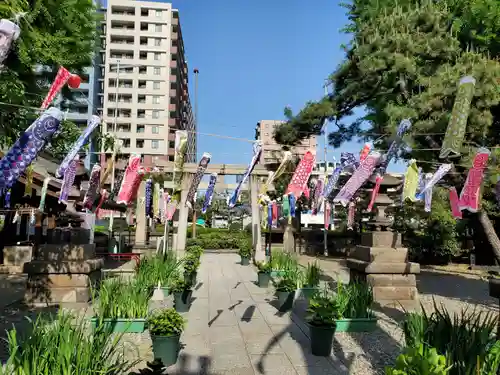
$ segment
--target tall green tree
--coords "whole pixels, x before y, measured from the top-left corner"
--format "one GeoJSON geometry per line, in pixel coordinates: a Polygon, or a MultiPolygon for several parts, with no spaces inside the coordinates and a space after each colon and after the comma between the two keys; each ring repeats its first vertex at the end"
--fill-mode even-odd
{"type": "MultiPolygon", "coordinates": [[[[15,20],[17,18],[22,33],[14,44],[0,72],[0,124],[0,147],[10,146],[38,115],[37,108],[39,108],[60,66],[64,67],[73,73],[83,75],[83,69],[92,65],[98,39],[98,28],[99,17],[92,0],[4,0],[0,5],[0,18],[15,20]],[[39,67],[44,67],[42,72],[39,67]]],[[[66,145],[72,143],[79,134],[76,125],[70,122],[64,122],[60,136],[52,141],[52,150],[56,153],[64,153],[66,145]]],[[[70,91],[66,86],[62,93],[67,98],[73,97],[70,91]]]]}
{"type": "MultiPolygon", "coordinates": [[[[404,140],[412,149],[401,156],[406,159],[414,158],[426,162],[420,164],[424,171],[435,170],[439,151],[449,120],[460,77],[471,74],[477,81],[468,122],[466,140],[463,147],[461,160],[455,162],[454,172],[447,177],[458,189],[463,186],[466,172],[477,149],[480,145],[497,146],[500,142],[500,89],[500,65],[498,61],[500,41],[500,4],[494,0],[444,0],[440,1],[380,0],[354,0],[346,6],[351,23],[345,29],[353,35],[352,42],[345,49],[347,56],[330,77],[334,92],[317,102],[310,102],[275,133],[276,141],[291,146],[312,133],[319,134],[324,119],[334,121],[337,127],[329,136],[330,144],[336,147],[356,137],[376,141],[376,148],[386,149],[399,122],[406,117],[412,120],[412,130],[404,140]],[[365,115],[347,123],[347,116],[353,115],[353,108],[365,108],[365,115]]],[[[485,187],[483,209],[478,217],[495,251],[496,256],[500,261],[500,243],[486,214],[496,214],[492,200],[491,185],[488,180],[485,187]]],[[[496,161],[490,159],[489,179],[497,174],[496,161]]]]}

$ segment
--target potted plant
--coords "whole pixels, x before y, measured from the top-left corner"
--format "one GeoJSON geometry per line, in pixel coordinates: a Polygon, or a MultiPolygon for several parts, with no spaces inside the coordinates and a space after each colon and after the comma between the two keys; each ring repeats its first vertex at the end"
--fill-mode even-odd
{"type": "Polygon", "coordinates": [[[154,359],[158,359],[162,361],[163,365],[166,367],[170,366],[176,363],[180,347],[180,336],[184,329],[185,325],[185,320],[174,308],[155,311],[147,320],[147,326],[151,336],[154,359]]]}
{"type": "Polygon", "coordinates": [[[91,320],[92,326],[96,328],[103,325],[113,332],[132,333],[140,333],[144,331],[149,302],[151,295],[145,291],[143,284],[137,280],[123,280],[119,278],[106,279],[101,283],[97,299],[97,294],[93,290],[92,297],[92,301],[94,308],[95,315],[91,320]]]}
{"type": "Polygon", "coordinates": [[[310,297],[318,291],[318,287],[320,282],[321,270],[316,261],[314,264],[308,263],[308,264],[304,274],[304,281],[303,285],[301,289],[303,296],[309,301],[310,297]]]}
{"type": "Polygon", "coordinates": [[[373,313],[372,309],[373,301],[373,293],[370,285],[362,282],[356,282],[345,285],[339,282],[337,286],[335,296],[340,316],[337,320],[336,332],[369,332],[375,330],[377,325],[377,319],[373,313]]]}
{"type": "Polygon", "coordinates": [[[276,281],[274,281],[274,285],[276,290],[276,294],[278,299],[278,306],[279,311],[284,312],[288,311],[292,308],[295,295],[297,288],[297,282],[294,278],[289,275],[285,275],[284,277],[276,281]]]}
{"type": "Polygon", "coordinates": [[[185,312],[189,311],[189,309],[191,302],[192,293],[191,284],[180,278],[177,278],[172,284],[171,290],[173,294],[174,298],[174,302],[175,310],[179,312],[185,312]]]}
{"type": "Polygon", "coordinates": [[[186,257],[184,259],[184,280],[191,286],[195,285],[196,283],[197,274],[197,270],[200,264],[200,260],[198,255],[195,253],[188,253],[186,257]]]}
{"type": "Polygon", "coordinates": [[[251,256],[252,245],[250,241],[247,239],[243,239],[239,241],[239,254],[241,258],[241,265],[249,265],[251,256]]]}
{"type": "Polygon", "coordinates": [[[310,300],[306,319],[309,325],[311,350],[312,354],[316,356],[329,356],[332,350],[333,342],[333,338],[336,328],[336,321],[339,317],[339,313],[337,309],[337,304],[334,296],[333,296],[326,291],[321,294],[317,294],[310,300]]]}
{"type": "Polygon", "coordinates": [[[261,288],[267,288],[269,285],[270,280],[271,282],[271,263],[268,263],[260,262],[258,263],[257,264],[257,268],[260,272],[257,272],[257,282],[261,288]]]}

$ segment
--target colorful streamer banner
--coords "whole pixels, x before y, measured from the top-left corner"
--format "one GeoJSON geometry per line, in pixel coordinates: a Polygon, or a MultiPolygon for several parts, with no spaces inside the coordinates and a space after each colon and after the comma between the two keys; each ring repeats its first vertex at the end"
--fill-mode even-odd
{"type": "Polygon", "coordinates": [[[449,172],[452,167],[452,164],[441,164],[438,169],[426,183],[423,188],[420,192],[417,197],[418,200],[423,199],[426,192],[430,190],[449,172]]]}
{"type": "Polygon", "coordinates": [[[371,198],[366,211],[371,212],[380,188],[382,182],[388,166],[392,160],[396,155],[398,151],[401,147],[403,143],[402,137],[408,132],[411,127],[411,122],[407,119],[405,119],[400,122],[396,134],[396,139],[393,140],[386,154],[382,159],[383,159],[379,168],[376,174],[375,186],[372,192],[371,198]]]}
{"type": "Polygon", "coordinates": [[[450,204],[453,216],[460,219],[462,218],[462,213],[459,206],[459,198],[455,187],[451,187],[449,191],[450,197],[450,204]]]}
{"type": "Polygon", "coordinates": [[[49,183],[51,179],[51,177],[46,177],[44,180],[42,187],[41,194],[40,202],[39,207],[39,211],[44,212],[45,205],[45,201],[48,189],[49,183]]]}
{"type": "Polygon", "coordinates": [[[152,179],[148,179],[146,180],[145,191],[145,211],[146,217],[152,218],[153,216],[152,208],[153,194],[153,184],[152,179]]]}
{"type": "Polygon", "coordinates": [[[322,206],[323,201],[322,196],[323,198],[324,182],[322,178],[318,179],[318,180],[314,190],[314,197],[313,214],[317,214],[320,210],[321,204],[322,206]]]}
{"type": "Polygon", "coordinates": [[[353,230],[354,221],[355,217],[355,203],[353,202],[349,202],[348,208],[347,223],[347,229],[349,230],[353,230]]]}
{"type": "Polygon", "coordinates": [[[56,177],[61,178],[64,174],[67,169],[72,162],[79,151],[87,142],[90,136],[100,123],[100,118],[97,116],[92,116],[88,123],[86,128],[71,148],[70,152],[68,153],[56,172],[56,177]]]}
{"type": "Polygon", "coordinates": [[[209,184],[205,193],[205,198],[202,209],[202,214],[205,214],[211,205],[214,193],[218,175],[216,174],[218,173],[212,173],[210,176],[209,184]]]}
{"type": "Polygon", "coordinates": [[[228,201],[228,206],[231,208],[235,206],[238,201],[239,196],[242,185],[246,182],[259,160],[262,150],[262,145],[260,141],[253,143],[253,156],[251,161],[247,169],[239,183],[231,196],[228,201]]]}
{"type": "Polygon", "coordinates": [[[329,202],[327,201],[325,201],[324,216],[324,228],[325,230],[329,230],[331,215],[331,206],[329,202]]]}
{"type": "Polygon", "coordinates": [[[356,164],[360,165],[359,164],[354,155],[355,154],[343,152],[342,151],[340,161],[340,165],[336,167],[330,176],[327,184],[323,192],[323,197],[328,198],[336,188],[339,178],[342,172],[349,167],[353,167],[357,168],[356,164]]]}
{"type": "Polygon", "coordinates": [[[296,214],[296,198],[294,194],[293,193],[289,193],[289,197],[290,211],[290,217],[294,218],[296,214]]]}
{"type": "Polygon", "coordinates": [[[25,188],[24,195],[27,196],[31,196],[32,191],[33,173],[33,165],[30,164],[27,168],[25,174],[25,188]]]}
{"type": "Polygon", "coordinates": [[[59,202],[66,203],[68,199],[72,187],[75,179],[77,169],[79,162],[79,157],[80,156],[76,155],[70,164],[66,167],[63,180],[60,191],[59,202]]]}
{"type": "Polygon", "coordinates": [[[11,207],[11,189],[10,189],[5,193],[4,205],[6,209],[10,209],[11,207]]]}
{"type": "Polygon", "coordinates": [[[315,165],[315,157],[309,150],[304,156],[298,165],[287,188],[286,193],[287,194],[293,193],[295,198],[298,199],[304,194],[309,199],[309,189],[307,186],[309,179],[315,165]]]}
{"type": "Polygon", "coordinates": [[[372,144],[370,143],[365,143],[365,144],[360,153],[360,159],[359,157],[360,162],[363,162],[369,154],[371,150],[372,146],[372,144]]]}
{"type": "Polygon", "coordinates": [[[160,216],[160,207],[161,197],[160,184],[155,182],[153,192],[154,192],[153,203],[153,216],[159,218],[160,216]]]}
{"type": "Polygon", "coordinates": [[[45,109],[52,103],[54,99],[59,93],[72,75],[68,70],[63,67],[60,67],[56,76],[50,88],[48,93],[41,106],[41,109],[45,109]]]}
{"type": "Polygon", "coordinates": [[[62,112],[56,108],[50,108],[43,113],[34,123],[30,125],[16,142],[0,161],[0,193],[11,187],[20,176],[35,159],[38,154],[46,145],[58,129],[62,119],[62,112]]]}
{"type": "Polygon", "coordinates": [[[344,207],[348,205],[354,195],[359,189],[369,178],[372,174],[375,168],[378,163],[381,156],[379,152],[371,152],[368,156],[360,165],[339,192],[333,201],[335,203],[337,202],[342,204],[344,207]]]}
{"type": "Polygon", "coordinates": [[[133,190],[137,184],[137,180],[139,177],[139,185],[140,183],[139,171],[141,160],[140,155],[131,155],[126,169],[124,178],[118,194],[117,201],[118,204],[128,204],[132,203],[133,199],[134,192],[133,190]]]}
{"type": "Polygon", "coordinates": [[[115,178],[114,185],[111,192],[110,191],[109,198],[110,200],[114,200],[114,199],[118,194],[123,182],[125,174],[125,170],[115,170],[115,178]]]}
{"type": "Polygon", "coordinates": [[[9,53],[13,42],[19,38],[21,30],[19,26],[11,21],[5,19],[1,19],[0,22],[0,68],[2,65],[9,53]]]}
{"type": "Polygon", "coordinates": [[[92,169],[90,176],[88,189],[84,197],[83,203],[83,207],[88,210],[91,210],[94,203],[96,199],[100,186],[100,181],[101,167],[99,164],[95,164],[92,169]]]}
{"type": "Polygon", "coordinates": [[[187,151],[187,147],[188,135],[186,131],[180,131],[176,131],[175,142],[174,166],[173,179],[174,184],[172,200],[179,203],[181,199],[182,183],[184,164],[187,151]]]}
{"type": "Polygon", "coordinates": [[[480,148],[477,152],[474,158],[472,168],[469,170],[465,184],[461,191],[459,202],[459,206],[460,210],[467,210],[474,213],[479,210],[480,198],[480,190],[484,175],[484,171],[487,166],[490,152],[487,148],[480,148]]]}
{"type": "Polygon", "coordinates": [[[288,162],[289,164],[292,160],[292,154],[290,151],[286,151],[283,153],[283,157],[281,162],[275,172],[269,172],[269,175],[266,181],[261,187],[259,193],[260,196],[264,196],[267,192],[269,188],[270,185],[279,177],[285,172],[288,162]]]}
{"type": "Polygon", "coordinates": [[[403,196],[402,198],[403,202],[407,199],[413,202],[416,201],[416,194],[418,186],[419,181],[418,180],[418,169],[417,165],[416,160],[412,159],[410,162],[404,177],[403,196]]]}
{"type": "Polygon", "coordinates": [[[209,163],[211,159],[211,154],[207,153],[204,153],[198,165],[197,171],[193,177],[189,190],[187,195],[185,204],[191,209],[193,209],[195,203],[196,195],[199,185],[205,173],[209,163]]]}
{"type": "Polygon", "coordinates": [[[425,191],[424,190],[424,189],[427,184],[427,183],[431,181],[433,176],[430,172],[424,176],[424,186],[420,192],[424,191],[424,211],[427,212],[431,212],[432,202],[432,198],[433,190],[432,188],[425,191]]]}
{"type": "Polygon", "coordinates": [[[476,80],[471,76],[465,76],[460,80],[456,97],[450,120],[445,135],[439,157],[442,158],[446,158],[459,157],[461,154],[461,149],[466,130],[468,117],[469,115],[472,98],[474,94],[476,80]]]}

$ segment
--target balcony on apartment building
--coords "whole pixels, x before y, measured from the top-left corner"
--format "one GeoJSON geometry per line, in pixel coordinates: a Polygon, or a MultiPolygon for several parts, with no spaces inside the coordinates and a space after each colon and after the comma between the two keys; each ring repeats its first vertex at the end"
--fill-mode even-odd
{"type": "MultiPolygon", "coordinates": [[[[130,21],[111,20],[110,25],[110,30],[108,30],[111,36],[112,35],[132,36],[136,35],[135,24],[135,22],[131,21],[130,21]]],[[[106,29],[104,29],[102,35],[105,39],[106,37],[106,29]]]]}
{"type": "Polygon", "coordinates": [[[112,5],[110,10],[111,14],[111,18],[115,20],[131,21],[135,20],[135,9],[136,8],[119,5],[112,5]]]}
{"type": "Polygon", "coordinates": [[[132,113],[131,109],[120,109],[116,110],[116,107],[109,107],[108,105],[107,112],[107,117],[110,118],[114,118],[115,116],[118,118],[124,119],[128,119],[132,117],[132,113]]]}

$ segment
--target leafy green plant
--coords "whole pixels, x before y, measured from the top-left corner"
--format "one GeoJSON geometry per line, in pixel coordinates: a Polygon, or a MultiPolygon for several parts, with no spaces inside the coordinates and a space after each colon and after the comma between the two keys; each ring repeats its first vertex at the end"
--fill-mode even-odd
{"type": "Polygon", "coordinates": [[[417,347],[409,347],[405,349],[404,353],[398,356],[395,366],[391,368],[386,368],[385,373],[387,375],[445,375],[449,373],[452,366],[448,366],[446,358],[444,355],[440,355],[435,348],[425,347],[422,343],[417,347]]]}
{"type": "Polygon", "coordinates": [[[497,328],[497,318],[491,313],[479,312],[475,309],[470,312],[467,308],[456,314],[451,314],[442,306],[438,306],[434,300],[434,311],[430,314],[422,307],[422,313],[409,314],[403,325],[403,330],[407,346],[414,347],[421,345],[435,348],[440,354],[445,355],[448,361],[448,365],[453,366],[450,371],[450,375],[469,375],[476,374],[478,366],[485,368],[497,366],[500,361],[500,352],[494,335],[497,328]]]}
{"type": "Polygon", "coordinates": [[[194,245],[186,247],[186,251],[188,254],[192,254],[200,258],[204,251],[203,247],[198,245],[194,245]]]}
{"type": "Polygon", "coordinates": [[[101,319],[131,319],[146,318],[148,311],[148,306],[151,295],[150,291],[145,291],[143,284],[135,280],[124,280],[120,278],[111,278],[103,281],[100,285],[98,293],[93,290],[92,297],[92,302],[94,307],[94,311],[97,317],[101,319]]]}
{"type": "Polygon", "coordinates": [[[196,253],[188,253],[184,259],[184,270],[185,274],[190,275],[196,272],[200,265],[200,260],[196,253]]]}
{"type": "Polygon", "coordinates": [[[190,289],[191,285],[182,278],[181,277],[177,277],[174,281],[173,279],[170,289],[172,292],[173,293],[179,293],[184,291],[190,289]]]}
{"type": "Polygon", "coordinates": [[[119,343],[123,335],[113,334],[102,325],[95,330],[90,331],[84,318],[78,317],[62,309],[55,317],[40,316],[33,323],[29,334],[26,338],[19,337],[15,327],[8,332],[7,339],[9,357],[4,367],[0,365],[0,375],[55,374],[93,374],[114,375],[127,373],[139,362],[128,360],[130,351],[135,351],[134,347],[126,347],[119,343]]]}
{"type": "Polygon", "coordinates": [[[308,263],[307,267],[305,271],[304,280],[304,286],[307,287],[316,287],[320,284],[321,269],[316,261],[313,263],[308,263]]]}
{"type": "Polygon", "coordinates": [[[183,332],[186,322],[184,318],[173,308],[156,311],[147,319],[147,325],[151,335],[160,336],[175,336],[179,335],[183,332]]]}
{"type": "Polygon", "coordinates": [[[161,254],[158,254],[154,256],[146,257],[140,261],[136,268],[136,274],[135,278],[137,282],[143,284],[145,291],[155,287],[160,283],[161,286],[168,286],[169,280],[180,268],[184,262],[184,259],[178,260],[176,254],[170,250],[165,255],[161,254]]]}
{"type": "Polygon", "coordinates": [[[296,290],[297,288],[297,281],[294,279],[286,276],[277,280],[273,280],[274,288],[275,286],[276,291],[281,292],[292,292],[296,290]]]}
{"type": "Polygon", "coordinates": [[[271,264],[272,270],[277,271],[292,271],[298,269],[299,267],[297,259],[289,253],[282,251],[276,250],[272,252],[271,259],[271,264]]]}
{"type": "Polygon", "coordinates": [[[307,311],[306,319],[311,325],[321,327],[336,327],[336,320],[341,317],[338,310],[337,302],[335,298],[332,294],[326,291],[323,293],[318,293],[311,298],[307,311]]]}
{"type": "Polygon", "coordinates": [[[270,263],[262,262],[258,262],[257,265],[258,271],[264,273],[270,273],[272,269],[272,268],[270,263]]]}
{"type": "Polygon", "coordinates": [[[373,304],[373,295],[372,288],[366,283],[356,283],[344,284],[339,281],[336,288],[335,295],[338,311],[342,318],[347,319],[369,318],[373,316],[373,313],[371,309],[373,304]]]}
{"type": "Polygon", "coordinates": [[[252,248],[252,244],[250,240],[248,239],[241,239],[239,242],[239,255],[242,257],[247,258],[251,258],[252,248]]]}

